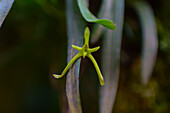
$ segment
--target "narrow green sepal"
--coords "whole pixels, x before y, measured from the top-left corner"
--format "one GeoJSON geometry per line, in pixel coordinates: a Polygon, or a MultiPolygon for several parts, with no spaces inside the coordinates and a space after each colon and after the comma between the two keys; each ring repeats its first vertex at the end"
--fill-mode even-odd
{"type": "Polygon", "coordinates": [[[100,83],[103,87],[104,83],[104,80],[102,74],[98,65],[96,61],[92,55],[90,54],[86,56],[89,57],[94,65],[95,68],[99,78],[100,83]]]}
{"type": "Polygon", "coordinates": [[[99,49],[100,49],[100,46],[90,49],[89,50],[90,53],[95,52],[99,49]]]}
{"type": "Polygon", "coordinates": [[[87,26],[84,33],[85,43],[84,45],[87,45],[87,49],[89,47],[89,43],[90,31],[88,27],[87,26]]]}
{"type": "Polygon", "coordinates": [[[82,48],[78,46],[72,45],[73,48],[79,51],[82,49],[82,48]]]}
{"type": "Polygon", "coordinates": [[[56,78],[60,78],[64,76],[69,69],[72,64],[79,58],[82,56],[79,52],[78,54],[73,57],[67,65],[63,71],[61,75],[54,74],[52,75],[56,78]]]}

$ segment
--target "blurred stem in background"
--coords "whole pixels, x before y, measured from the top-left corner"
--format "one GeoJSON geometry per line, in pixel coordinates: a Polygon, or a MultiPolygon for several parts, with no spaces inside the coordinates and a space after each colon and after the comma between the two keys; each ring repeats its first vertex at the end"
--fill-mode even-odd
{"type": "MultiPolygon", "coordinates": [[[[66,6],[67,20],[68,32],[67,30],[68,38],[68,63],[78,52],[78,51],[72,48],[72,45],[82,46],[83,44],[84,36],[83,38],[83,33],[85,26],[82,18],[78,8],[77,1],[75,0],[66,0],[66,6]]],[[[79,77],[80,63],[81,59],[78,59],[68,72],[66,84],[66,90],[69,107],[70,112],[73,113],[82,113],[81,103],[80,101],[79,84],[79,77]]]]}

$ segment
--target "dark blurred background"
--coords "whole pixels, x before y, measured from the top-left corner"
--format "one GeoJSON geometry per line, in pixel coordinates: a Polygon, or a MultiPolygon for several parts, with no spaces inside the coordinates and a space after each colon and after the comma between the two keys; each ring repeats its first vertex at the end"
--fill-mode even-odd
{"type": "MultiPolygon", "coordinates": [[[[0,29],[0,113],[59,113],[64,112],[66,113],[68,108],[65,91],[65,77],[59,80],[57,80],[52,77],[52,73],[61,73],[66,65],[67,59],[67,29],[65,11],[65,0],[16,0],[5,21],[0,29]]],[[[134,0],[126,1],[125,14],[125,20],[122,44],[121,62],[119,86],[113,113],[170,113],[170,78],[169,74],[170,60],[170,13],[169,0],[149,0],[147,1],[153,9],[157,25],[159,46],[158,54],[156,64],[151,78],[146,86],[144,86],[139,82],[140,76],[139,76],[141,52],[141,30],[137,15],[135,13],[131,7],[131,3],[134,0]]],[[[80,90],[83,109],[84,113],[95,113],[99,112],[98,109],[99,98],[98,93],[100,87],[97,76],[94,76],[96,73],[93,66],[88,59],[83,60],[80,81],[80,90]]],[[[100,63],[100,52],[95,55],[100,63]]],[[[95,8],[91,6],[93,10],[98,8],[94,3],[90,2],[95,8]]],[[[103,42],[99,41],[98,45],[103,42]]],[[[91,11],[95,13],[98,11],[91,11]]]]}

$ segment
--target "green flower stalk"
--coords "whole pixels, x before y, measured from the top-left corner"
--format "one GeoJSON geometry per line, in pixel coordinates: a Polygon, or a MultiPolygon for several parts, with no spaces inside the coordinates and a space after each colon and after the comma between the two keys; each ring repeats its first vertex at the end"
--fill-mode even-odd
{"type": "Polygon", "coordinates": [[[64,76],[70,67],[77,59],[81,57],[85,58],[87,56],[92,62],[93,63],[98,75],[100,83],[103,87],[104,83],[104,80],[99,67],[96,61],[92,55],[91,53],[97,51],[100,47],[100,46],[93,48],[89,48],[89,42],[90,32],[88,27],[86,27],[84,34],[85,42],[83,46],[84,47],[80,47],[73,45],[72,46],[73,48],[79,51],[79,53],[75,56],[73,58],[68,64],[64,70],[61,75],[54,74],[52,75],[56,78],[60,78],[64,76]]]}

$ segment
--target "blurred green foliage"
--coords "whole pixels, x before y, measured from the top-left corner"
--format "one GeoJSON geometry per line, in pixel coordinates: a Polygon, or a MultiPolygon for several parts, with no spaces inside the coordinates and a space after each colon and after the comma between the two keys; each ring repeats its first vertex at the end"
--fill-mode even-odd
{"type": "MultiPolygon", "coordinates": [[[[0,29],[0,109],[0,113],[56,113],[67,112],[67,105],[65,93],[65,76],[63,79],[57,80],[52,77],[52,73],[60,73],[66,64],[67,54],[67,44],[65,6],[65,1],[61,0],[16,0],[9,14],[0,29]]],[[[141,30],[139,26],[139,22],[135,13],[131,7],[131,1],[126,1],[125,14],[125,20],[121,59],[120,80],[116,101],[113,113],[170,113],[170,78],[169,74],[170,60],[170,22],[169,24],[170,16],[169,0],[147,0],[152,7],[155,14],[157,24],[159,43],[159,49],[155,68],[151,78],[146,86],[142,86],[140,82],[139,69],[140,65],[141,35],[141,30]]],[[[98,81],[97,76],[93,76],[95,72],[92,65],[88,59],[84,59],[81,71],[80,84],[80,90],[83,109],[84,113],[98,113],[98,87],[97,85],[98,81]]],[[[95,0],[90,3],[90,7],[94,7],[92,12],[97,12],[98,7],[93,3],[95,0]]],[[[103,53],[98,53],[94,55],[98,62],[102,58],[98,57],[103,53]]],[[[101,39],[98,43],[102,43],[101,39]]]]}

